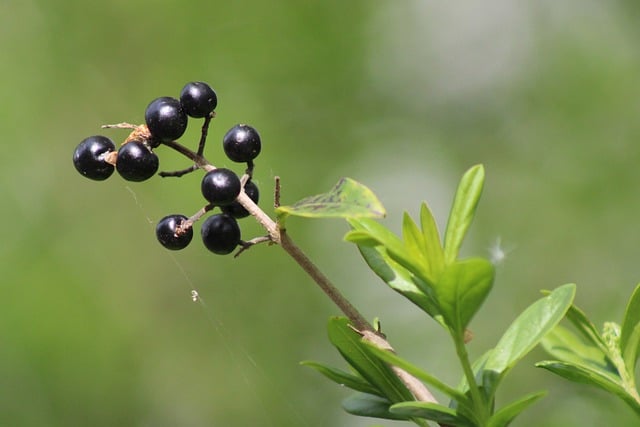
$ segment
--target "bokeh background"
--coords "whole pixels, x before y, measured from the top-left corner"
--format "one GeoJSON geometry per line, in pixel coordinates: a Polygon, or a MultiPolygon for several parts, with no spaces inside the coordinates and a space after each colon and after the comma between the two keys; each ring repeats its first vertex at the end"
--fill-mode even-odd
{"type": "MultiPolygon", "coordinates": [[[[282,176],[284,204],[328,189],[343,175],[365,182],[378,194],[390,213],[384,223],[397,231],[403,210],[415,215],[422,200],[428,201],[443,227],[458,178],[471,164],[486,164],[486,187],[465,253],[488,255],[497,248],[506,252],[493,292],[472,325],[475,335],[469,351],[476,357],[492,346],[515,316],[547,289],[572,281],[578,284],[577,303],[598,323],[621,319],[627,297],[640,278],[638,217],[640,176],[640,9],[636,1],[565,0],[456,2],[412,1],[142,1],[5,0],[0,3],[0,122],[4,144],[0,164],[2,238],[0,262],[0,426],[304,426],[311,427],[401,425],[348,416],[339,406],[347,392],[300,365],[300,360],[313,359],[342,365],[326,338],[326,319],[338,312],[278,247],[258,246],[237,259],[209,254],[196,237],[188,249],[174,254],[155,242],[154,222],[170,213],[192,214],[202,206],[198,173],[177,180],[156,178],[144,183],[126,183],[116,173],[106,182],[93,182],[78,176],[71,163],[72,150],[86,136],[102,133],[121,141],[127,132],[100,130],[101,124],[125,121],[142,123],[145,106],[156,96],[176,96],[187,81],[204,80],[215,88],[220,99],[206,154],[217,165],[243,170],[223,157],[220,141],[226,130],[240,121],[256,126],[263,138],[263,152],[257,160],[256,180],[262,191],[262,204],[269,213],[274,175],[282,176]],[[193,288],[202,296],[198,304],[190,299],[193,288]]],[[[448,338],[435,324],[380,283],[363,265],[354,247],[340,240],[347,228],[343,221],[291,221],[289,232],[367,317],[379,316],[391,341],[403,355],[455,385],[460,375],[448,338]]],[[[548,388],[549,396],[528,410],[514,426],[637,426],[638,419],[622,403],[594,389],[573,385],[532,366],[546,355],[537,349],[506,379],[499,403],[528,392],[548,388]]],[[[162,170],[187,166],[177,153],[158,148],[162,170]]],[[[242,223],[244,238],[260,235],[260,229],[249,218],[242,223]]],[[[199,124],[193,122],[183,141],[195,147],[199,124]]]]}

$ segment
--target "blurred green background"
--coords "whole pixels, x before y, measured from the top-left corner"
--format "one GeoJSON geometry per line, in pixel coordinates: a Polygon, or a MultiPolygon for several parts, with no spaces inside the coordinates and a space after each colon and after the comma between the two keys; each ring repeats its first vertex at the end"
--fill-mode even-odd
{"type": "MultiPolygon", "coordinates": [[[[217,90],[219,102],[206,154],[217,165],[242,170],[224,158],[219,141],[226,130],[240,121],[256,126],[264,141],[255,176],[268,212],[274,175],[282,176],[284,204],[328,189],[343,175],[369,184],[390,211],[385,223],[397,231],[403,210],[416,214],[421,200],[427,200],[443,226],[458,178],[472,163],[486,164],[487,184],[465,252],[486,255],[499,238],[509,255],[499,269],[495,290],[472,325],[475,335],[469,351],[476,357],[492,346],[517,313],[538,297],[540,289],[578,282],[577,302],[596,322],[621,319],[627,297],[640,277],[638,264],[640,155],[640,9],[636,1],[526,1],[490,0],[482,2],[388,1],[112,1],[108,2],[5,0],[0,4],[0,121],[4,143],[0,170],[3,225],[0,268],[0,426],[338,426],[401,425],[345,415],[338,404],[348,393],[297,363],[305,358],[341,363],[325,337],[326,318],[338,313],[279,247],[258,246],[237,259],[209,254],[195,237],[190,247],[178,253],[166,251],[154,240],[154,222],[170,213],[192,214],[202,206],[198,173],[179,179],[154,179],[144,183],[127,183],[115,174],[106,182],[92,182],[79,176],[70,162],[73,149],[84,137],[102,132],[117,141],[126,138],[126,131],[101,131],[100,124],[124,121],[142,123],[145,106],[156,96],[176,96],[187,81],[204,80],[217,90]],[[191,301],[190,290],[198,290],[203,304],[191,301]]],[[[340,240],[347,227],[342,221],[291,221],[288,230],[369,319],[380,315],[385,332],[400,353],[455,385],[460,375],[445,333],[367,272],[354,247],[340,240]]],[[[532,366],[546,355],[536,350],[506,380],[500,404],[516,395],[547,388],[550,394],[513,424],[519,426],[574,426],[637,425],[637,419],[623,404],[598,391],[570,384],[532,366]]],[[[162,170],[187,166],[176,153],[158,148],[162,170]]],[[[195,147],[199,124],[193,122],[183,140],[195,147]]],[[[249,218],[242,225],[245,239],[261,233],[249,218]]]]}

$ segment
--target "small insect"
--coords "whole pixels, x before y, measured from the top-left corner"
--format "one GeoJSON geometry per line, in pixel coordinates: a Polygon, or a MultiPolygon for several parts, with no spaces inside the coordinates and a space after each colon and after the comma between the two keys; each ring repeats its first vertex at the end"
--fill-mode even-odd
{"type": "Polygon", "coordinates": [[[196,290],[192,290],[191,293],[191,297],[193,302],[197,302],[199,298],[199,295],[197,291],[196,290]]]}

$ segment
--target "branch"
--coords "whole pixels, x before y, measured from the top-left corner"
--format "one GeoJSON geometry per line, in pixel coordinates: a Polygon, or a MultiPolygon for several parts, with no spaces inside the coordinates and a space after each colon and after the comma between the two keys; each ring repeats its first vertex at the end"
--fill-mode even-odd
{"type": "MultiPolygon", "coordinates": [[[[275,244],[279,244],[313,280],[350,321],[352,325],[365,339],[383,350],[393,351],[392,347],[381,333],[375,330],[372,326],[360,313],[342,294],[297,245],[293,242],[286,232],[258,206],[253,202],[242,188],[237,200],[258,222],[267,231],[269,240],[275,244]]],[[[422,382],[400,368],[392,366],[393,371],[417,400],[426,402],[439,403],[422,382]]],[[[197,153],[172,140],[163,144],[179,152],[194,162],[195,166],[208,172],[216,169],[201,153],[197,153]]],[[[279,185],[276,185],[276,196],[279,200],[279,185]]],[[[200,152],[203,145],[202,140],[198,147],[200,152]]]]}

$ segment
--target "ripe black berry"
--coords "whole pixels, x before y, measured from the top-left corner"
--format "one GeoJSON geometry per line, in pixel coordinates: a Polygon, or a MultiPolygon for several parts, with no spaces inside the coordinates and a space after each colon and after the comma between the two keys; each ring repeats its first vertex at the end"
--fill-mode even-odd
{"type": "Polygon", "coordinates": [[[184,133],[187,126],[188,118],[180,103],[177,99],[170,97],[161,97],[152,101],[145,110],[145,122],[153,138],[162,142],[167,142],[175,140],[181,137],[184,133]]]}
{"type": "Polygon", "coordinates": [[[131,181],[143,181],[154,175],[158,169],[159,165],[159,161],[157,155],[150,150],[145,144],[139,141],[131,141],[122,145],[118,152],[116,165],[116,169],[121,176],[126,180],[131,181]]]}
{"type": "Polygon", "coordinates": [[[179,234],[175,233],[182,222],[187,220],[187,216],[176,214],[166,216],[159,221],[156,227],[156,236],[159,242],[166,248],[172,250],[177,250],[184,249],[191,242],[193,235],[193,229],[190,227],[179,234]]]}
{"type": "Polygon", "coordinates": [[[216,214],[207,218],[202,225],[201,230],[202,239],[205,246],[214,253],[222,255],[231,253],[240,242],[241,235],[239,226],[235,218],[225,214],[216,214]]]}
{"type": "Polygon", "coordinates": [[[180,102],[185,112],[190,116],[196,118],[200,118],[208,116],[217,106],[217,96],[214,90],[207,84],[203,82],[190,82],[183,87],[180,96],[180,102]]]}
{"type": "Polygon", "coordinates": [[[241,182],[237,175],[231,170],[223,168],[218,168],[207,173],[203,178],[201,184],[201,190],[204,197],[211,203],[218,206],[226,205],[232,203],[237,197],[241,190],[241,182]]]}
{"type": "Polygon", "coordinates": [[[73,163],[78,172],[89,179],[101,181],[106,179],[111,176],[114,170],[114,166],[105,161],[105,156],[111,152],[115,151],[115,145],[112,140],[104,136],[95,135],[84,139],[76,148],[73,155],[73,163]]]}
{"type": "Polygon", "coordinates": [[[259,134],[253,127],[243,124],[238,124],[229,130],[225,135],[223,139],[223,147],[226,154],[229,159],[235,162],[249,162],[257,157],[261,150],[261,142],[259,134]]]}
{"type": "MultiPolygon", "coordinates": [[[[243,218],[249,215],[249,212],[236,200],[230,204],[220,207],[223,212],[236,218],[243,218]]],[[[245,192],[253,202],[257,204],[259,200],[259,191],[257,186],[251,181],[247,181],[244,187],[245,192]]]]}

